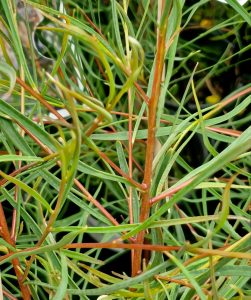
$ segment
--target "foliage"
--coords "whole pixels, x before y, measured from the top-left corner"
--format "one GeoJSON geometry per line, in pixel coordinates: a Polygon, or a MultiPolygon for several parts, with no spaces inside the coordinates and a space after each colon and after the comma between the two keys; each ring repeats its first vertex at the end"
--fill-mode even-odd
{"type": "Polygon", "coordinates": [[[1,269],[0,298],[13,299],[98,299],[182,299],[247,299],[251,296],[249,278],[251,269],[249,265],[250,253],[249,213],[250,207],[250,160],[251,134],[249,107],[251,102],[250,65],[250,5],[240,6],[235,0],[228,0],[228,5],[211,1],[150,1],[99,1],[20,1],[2,0],[0,6],[1,16],[0,21],[1,71],[0,88],[0,262],[1,269]]]}

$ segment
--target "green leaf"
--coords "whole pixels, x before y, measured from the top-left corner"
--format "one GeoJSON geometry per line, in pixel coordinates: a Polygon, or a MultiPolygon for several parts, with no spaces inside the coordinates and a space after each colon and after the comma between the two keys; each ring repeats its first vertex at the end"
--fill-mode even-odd
{"type": "Polygon", "coordinates": [[[20,39],[20,35],[18,29],[17,21],[16,16],[16,7],[13,7],[15,3],[10,0],[6,0],[1,2],[10,29],[11,37],[13,43],[15,48],[15,53],[17,53],[19,61],[19,66],[21,66],[24,68],[25,74],[30,84],[34,89],[36,86],[33,80],[28,67],[27,60],[25,57],[22,44],[20,39]]]}
{"type": "Polygon", "coordinates": [[[79,253],[77,252],[64,249],[60,251],[62,253],[68,257],[78,261],[82,261],[87,262],[94,264],[102,265],[103,263],[103,261],[96,259],[83,253],[79,253]]]}
{"type": "Polygon", "coordinates": [[[28,161],[26,162],[32,161],[43,162],[43,159],[39,157],[33,156],[28,156],[12,155],[1,155],[0,158],[0,162],[5,162],[10,161],[8,162],[17,161],[28,161]]]}
{"type": "Polygon", "coordinates": [[[0,112],[6,115],[14,120],[33,135],[45,145],[50,148],[50,149],[55,150],[55,144],[59,143],[50,135],[41,128],[35,123],[26,117],[14,108],[9,104],[5,102],[0,99],[0,112]]]}
{"type": "Polygon", "coordinates": [[[66,296],[67,289],[68,283],[68,268],[67,259],[65,255],[61,252],[60,251],[61,261],[61,279],[59,284],[57,288],[56,294],[54,295],[52,299],[55,300],[64,300],[66,296]]]}
{"type": "Polygon", "coordinates": [[[34,189],[30,187],[23,182],[19,180],[14,177],[8,175],[1,171],[0,170],[0,175],[4,178],[8,180],[10,182],[16,185],[33,197],[35,199],[41,203],[51,214],[53,211],[51,207],[47,201],[34,189]]]}
{"type": "MultiPolygon", "coordinates": [[[[13,143],[17,150],[19,150],[25,155],[34,155],[34,153],[25,140],[18,132],[12,121],[4,118],[2,117],[0,117],[0,125],[1,129],[5,135],[9,142],[13,143]]],[[[1,102],[0,104],[1,106],[1,102]]]]}
{"type": "Polygon", "coordinates": [[[162,271],[164,271],[168,263],[169,262],[165,262],[161,264],[160,265],[150,269],[135,277],[128,279],[122,280],[118,283],[117,283],[99,288],[91,289],[87,289],[82,291],[69,289],[68,292],[73,295],[97,295],[110,294],[114,292],[117,292],[122,289],[128,288],[132,288],[134,285],[150,278],[162,271]]]}
{"type": "Polygon", "coordinates": [[[242,6],[241,6],[237,0],[226,0],[229,5],[248,23],[248,25],[251,26],[251,20],[250,15],[246,9],[242,6]]]}
{"type": "Polygon", "coordinates": [[[0,72],[7,76],[9,78],[10,82],[10,86],[8,92],[1,96],[2,99],[5,100],[9,98],[15,86],[16,78],[16,73],[14,69],[9,65],[6,63],[2,61],[0,61],[0,72]]]}
{"type": "Polygon", "coordinates": [[[107,172],[102,171],[91,166],[83,162],[79,161],[78,168],[79,171],[84,173],[85,174],[94,176],[100,178],[117,182],[126,183],[128,184],[128,180],[122,177],[118,176],[114,174],[111,174],[107,172]]]}
{"type": "Polygon", "coordinates": [[[119,161],[120,167],[122,171],[128,174],[129,170],[127,162],[125,156],[124,150],[121,143],[118,140],[116,143],[116,148],[119,161]]]}
{"type": "Polygon", "coordinates": [[[200,286],[194,277],[189,271],[187,267],[185,266],[173,255],[171,253],[165,252],[165,253],[177,266],[182,272],[187,279],[189,283],[191,283],[196,291],[201,300],[205,300],[207,299],[205,294],[203,292],[200,286]]]}

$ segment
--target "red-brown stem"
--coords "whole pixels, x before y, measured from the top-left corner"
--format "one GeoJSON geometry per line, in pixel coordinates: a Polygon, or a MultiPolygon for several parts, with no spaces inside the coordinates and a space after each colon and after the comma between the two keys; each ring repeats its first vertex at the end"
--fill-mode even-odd
{"type": "MultiPolygon", "coordinates": [[[[204,257],[215,256],[246,259],[251,259],[251,254],[246,252],[238,252],[228,251],[229,247],[225,246],[217,249],[213,249],[197,248],[192,246],[188,244],[183,246],[169,246],[161,245],[139,244],[133,243],[129,244],[110,242],[103,243],[73,243],[64,245],[63,248],[68,249],[74,249],[78,248],[87,249],[103,248],[112,249],[129,249],[155,251],[161,252],[178,251],[183,250],[192,253],[197,254],[183,263],[185,267],[195,261],[204,257]]],[[[28,252],[39,248],[36,246],[34,247],[28,248],[24,250],[20,250],[19,252],[20,256],[24,251],[28,256],[28,252]]],[[[0,257],[0,262],[1,262],[11,257],[14,253],[9,253],[0,257]]],[[[250,236],[250,234],[247,235],[250,236]]]]}
{"type": "Polygon", "coordinates": [[[227,135],[238,137],[242,134],[242,132],[238,130],[224,128],[214,127],[208,126],[205,128],[211,131],[217,132],[227,135]]]}
{"type": "MultiPolygon", "coordinates": [[[[153,85],[149,102],[148,109],[148,129],[147,144],[145,160],[145,169],[143,183],[147,187],[146,191],[142,195],[142,201],[139,222],[144,222],[148,218],[151,205],[150,204],[150,195],[152,172],[152,166],[154,155],[155,144],[156,122],[156,116],[158,104],[160,93],[162,74],[164,65],[165,49],[165,44],[167,25],[167,20],[165,20],[164,26],[159,30],[159,34],[157,44],[157,49],[155,67],[153,85]]],[[[132,276],[136,276],[141,270],[141,260],[142,250],[137,250],[139,251],[135,251],[134,259],[134,263],[132,272],[132,276]]],[[[137,243],[142,244],[144,240],[145,231],[142,231],[138,234],[136,239],[137,243]]]]}
{"type": "Polygon", "coordinates": [[[65,125],[69,125],[69,123],[62,117],[58,111],[43,98],[39,93],[35,91],[23,81],[19,78],[17,76],[16,81],[16,82],[20,84],[27,92],[35,98],[43,105],[61,121],[65,125]]]}
{"type": "MultiPolygon", "coordinates": [[[[139,183],[132,179],[132,177],[124,172],[114,163],[106,156],[107,155],[99,150],[97,152],[99,156],[105,160],[111,167],[123,177],[127,179],[130,183],[141,190],[143,190],[145,189],[145,185],[143,183],[143,185],[139,183]]],[[[87,135],[85,136],[90,136],[93,132],[98,126],[98,125],[102,120],[103,119],[100,115],[88,130],[85,134],[87,135]]]]}
{"type": "MultiPolygon", "coordinates": [[[[186,216],[183,212],[176,203],[175,205],[174,203],[174,206],[176,209],[181,219],[185,219],[186,217],[186,216]]],[[[189,229],[194,236],[198,236],[198,234],[194,228],[190,223],[186,223],[188,224],[185,224],[189,229]]]]}
{"type": "Polygon", "coordinates": [[[195,177],[192,178],[186,181],[175,187],[172,187],[170,188],[166,191],[162,193],[157,196],[156,196],[150,200],[150,204],[152,205],[157,202],[167,197],[169,197],[171,196],[189,184],[193,181],[195,177]]]}
{"type": "Polygon", "coordinates": [[[133,185],[141,190],[145,190],[146,189],[146,185],[143,183],[141,184],[136,181],[129,176],[129,175],[124,172],[114,163],[102,152],[100,151],[98,151],[98,155],[104,159],[109,165],[123,177],[126,179],[133,185]]]}
{"type": "MultiPolygon", "coordinates": [[[[7,174],[10,176],[14,177],[24,171],[26,171],[26,170],[35,166],[39,163],[38,162],[35,162],[31,163],[27,165],[23,166],[18,169],[17,169],[11,173],[7,174]]],[[[0,186],[4,185],[8,180],[4,178],[5,179],[0,180],[0,186]]]]}
{"type": "MultiPolygon", "coordinates": [[[[12,264],[15,272],[22,296],[24,300],[30,300],[31,298],[30,291],[28,286],[23,284],[21,280],[22,276],[21,266],[19,261],[18,258],[14,258],[13,260],[12,258],[12,264]]],[[[11,238],[3,209],[2,204],[1,202],[0,204],[0,234],[6,242],[10,244],[11,246],[15,247],[15,243],[14,242],[11,238]]],[[[11,250],[10,252],[10,256],[12,254],[11,250]]]]}
{"type": "Polygon", "coordinates": [[[85,248],[98,248],[117,249],[139,249],[143,250],[160,251],[178,251],[183,247],[179,246],[168,246],[160,245],[140,244],[133,244],[117,243],[108,242],[104,243],[74,243],[65,245],[64,248],[69,249],[73,249],[80,248],[84,249],[85,248]]]}
{"type": "Polygon", "coordinates": [[[216,108],[220,107],[221,108],[222,108],[231,103],[238,98],[245,95],[246,94],[251,93],[251,87],[249,87],[235,94],[223,101],[219,103],[217,107],[216,108]]]}
{"type": "MultiPolygon", "coordinates": [[[[143,169],[142,168],[136,160],[132,157],[132,161],[139,170],[140,171],[143,173],[143,169]]],[[[114,114],[123,115],[129,118],[129,114],[127,113],[122,113],[111,111],[112,115],[114,112],[114,114]]],[[[125,143],[124,144],[122,140],[122,143],[124,147],[127,152],[128,153],[129,153],[129,149],[127,147],[125,143]]],[[[110,126],[114,134],[115,133],[117,132],[114,128],[113,126],[110,126]]],[[[130,140],[130,137],[127,138],[130,140]]],[[[85,134],[88,136],[90,135],[85,134]]],[[[133,176],[129,177],[132,178],[132,177],[133,176]]],[[[92,111],[91,109],[90,111],[92,111]]]]}
{"type": "Polygon", "coordinates": [[[108,77],[104,70],[102,65],[97,57],[94,58],[94,59],[96,63],[99,70],[99,71],[105,80],[108,80],[108,77]]]}
{"type": "Polygon", "coordinates": [[[8,299],[15,300],[19,300],[17,298],[12,295],[8,292],[4,290],[3,291],[3,295],[5,295],[8,299]]]}
{"type": "Polygon", "coordinates": [[[134,86],[137,88],[138,92],[139,93],[137,93],[148,106],[149,103],[149,98],[144,91],[137,82],[134,82],[134,86]]]}
{"type": "Polygon", "coordinates": [[[94,121],[90,128],[85,132],[86,137],[87,136],[90,136],[98,127],[100,123],[103,119],[103,117],[102,116],[98,116],[94,121]]]}
{"type": "Polygon", "coordinates": [[[77,179],[74,179],[74,183],[87,199],[89,201],[93,204],[101,211],[103,215],[107,217],[107,218],[113,225],[118,226],[119,224],[116,220],[97,200],[92,197],[92,196],[85,188],[77,179]]]}
{"type": "MultiPolygon", "coordinates": [[[[194,289],[194,286],[186,281],[178,279],[174,279],[170,277],[166,276],[157,275],[156,277],[155,275],[155,278],[163,280],[170,282],[173,282],[179,284],[179,285],[188,287],[192,289],[194,289]]],[[[204,288],[203,287],[203,292],[208,295],[210,295],[210,292],[208,291],[204,288]]]]}
{"type": "MultiPolygon", "coordinates": [[[[207,129],[211,131],[218,132],[227,135],[239,137],[242,133],[241,131],[230,129],[218,127],[208,126],[206,126],[206,130],[207,129]]],[[[129,114],[127,113],[121,112],[111,111],[111,114],[119,115],[123,116],[128,117],[129,114]]],[[[172,124],[171,122],[163,119],[160,119],[160,122],[164,124],[172,124]]],[[[133,120],[134,119],[137,119],[138,116],[136,115],[132,115],[133,120]]],[[[143,115],[142,120],[148,120],[148,117],[144,117],[143,115]]],[[[48,123],[51,123],[49,120],[48,123]]],[[[94,110],[89,110],[92,111],[94,110]]]]}
{"type": "Polygon", "coordinates": [[[81,12],[84,16],[93,29],[101,35],[104,40],[106,40],[106,38],[103,34],[101,30],[100,31],[99,27],[96,26],[90,18],[84,11],[83,9],[80,9],[81,12]]]}
{"type": "MultiPolygon", "coordinates": [[[[131,155],[131,161],[132,165],[134,163],[135,165],[142,174],[143,172],[143,170],[139,163],[134,159],[133,155],[131,155]]],[[[129,147],[127,147],[125,142],[121,141],[122,144],[124,148],[128,154],[128,157],[130,157],[129,151],[129,147]]],[[[111,128],[115,134],[117,132],[112,125],[111,128]]],[[[129,142],[130,140],[130,134],[129,132],[128,136],[129,142]]],[[[130,177],[131,178],[132,178],[132,174],[130,175],[129,173],[130,177]]],[[[129,119],[129,114],[127,114],[127,115],[129,119]]],[[[129,168],[130,170],[130,165],[129,168]]],[[[130,160],[129,158],[128,160],[130,160]]]]}

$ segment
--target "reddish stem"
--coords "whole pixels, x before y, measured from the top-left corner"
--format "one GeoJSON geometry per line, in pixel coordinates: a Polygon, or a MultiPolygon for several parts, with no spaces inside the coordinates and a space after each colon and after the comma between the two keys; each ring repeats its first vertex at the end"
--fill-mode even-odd
{"type": "Polygon", "coordinates": [[[108,242],[104,243],[74,243],[65,245],[64,248],[69,249],[73,249],[80,248],[84,249],[85,248],[98,248],[117,249],[138,249],[142,250],[159,251],[178,251],[183,247],[179,246],[168,246],[160,245],[140,244],[131,244],[119,243],[108,242]]]}
{"type": "Polygon", "coordinates": [[[35,98],[44,106],[60,120],[65,125],[69,125],[69,123],[62,117],[58,111],[43,98],[39,93],[35,91],[23,81],[19,78],[17,76],[16,81],[16,82],[20,84],[27,92],[35,98]]]}
{"type": "Polygon", "coordinates": [[[3,292],[3,296],[4,294],[8,299],[15,300],[19,300],[17,298],[12,295],[8,292],[4,290],[1,292],[3,292]]]}
{"type": "MultiPolygon", "coordinates": [[[[15,272],[22,296],[24,300],[30,300],[31,298],[30,291],[28,286],[23,284],[21,280],[22,276],[22,269],[19,261],[18,258],[14,258],[13,260],[12,258],[12,264],[15,272]]],[[[2,203],[0,203],[0,234],[6,242],[10,244],[11,246],[15,247],[15,243],[11,238],[8,228],[4,212],[2,205],[2,203]]],[[[12,253],[10,250],[9,252],[10,256],[12,253]]]]}
{"type": "Polygon", "coordinates": [[[185,187],[193,181],[195,177],[192,178],[186,181],[175,187],[172,187],[170,188],[166,191],[162,193],[157,196],[156,196],[150,200],[151,205],[152,205],[157,202],[167,197],[169,197],[171,196],[180,190],[185,187]]]}
{"type": "MultiPolygon", "coordinates": [[[[142,201],[139,222],[144,222],[148,218],[151,206],[150,201],[150,195],[152,172],[152,167],[154,155],[155,145],[156,121],[156,117],[158,104],[160,93],[162,75],[164,66],[165,48],[165,41],[166,37],[167,25],[168,17],[159,30],[157,45],[157,49],[155,67],[153,85],[149,102],[148,111],[148,129],[147,144],[145,160],[145,171],[144,175],[143,184],[147,187],[146,191],[142,195],[142,201]]],[[[138,250],[140,251],[135,251],[134,259],[134,263],[132,272],[132,276],[136,276],[141,270],[141,260],[142,250],[138,250]]],[[[143,230],[138,234],[136,239],[137,243],[142,244],[144,240],[145,231],[143,230]]]]}

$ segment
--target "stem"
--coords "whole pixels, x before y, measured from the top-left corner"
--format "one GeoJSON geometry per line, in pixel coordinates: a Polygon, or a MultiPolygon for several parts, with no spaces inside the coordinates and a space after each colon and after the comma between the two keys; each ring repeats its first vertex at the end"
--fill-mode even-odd
{"type": "MultiPolygon", "coordinates": [[[[31,298],[30,291],[28,286],[23,284],[21,279],[23,274],[22,273],[22,269],[19,261],[18,258],[13,258],[12,261],[12,263],[17,279],[22,295],[23,299],[26,300],[30,300],[31,298]]],[[[0,205],[0,234],[6,242],[10,244],[11,246],[15,247],[15,243],[14,242],[11,238],[3,209],[1,202],[0,205]]],[[[10,254],[14,252],[9,251],[9,255],[10,254]]]]}
{"type": "Polygon", "coordinates": [[[43,105],[61,121],[65,126],[69,125],[69,123],[61,116],[59,112],[44,99],[39,93],[35,91],[22,80],[21,79],[17,77],[16,80],[18,84],[22,87],[31,95],[35,98],[43,105]]]}
{"type": "MultiPolygon", "coordinates": [[[[148,131],[146,151],[145,162],[145,169],[143,183],[146,187],[146,191],[142,194],[142,202],[140,214],[140,222],[144,222],[148,218],[150,211],[151,206],[150,199],[151,182],[152,174],[152,166],[153,162],[155,145],[156,123],[156,119],[158,103],[160,94],[162,74],[164,66],[165,50],[165,43],[167,28],[168,18],[169,14],[165,13],[164,12],[165,18],[162,22],[158,32],[160,34],[157,38],[157,50],[154,75],[153,84],[151,95],[149,102],[148,109],[148,131]]],[[[135,251],[134,262],[132,273],[132,276],[136,276],[141,270],[141,263],[142,249],[135,251]]],[[[144,241],[145,231],[142,231],[137,235],[136,242],[141,245],[144,241]]]]}
{"type": "Polygon", "coordinates": [[[88,248],[92,249],[93,248],[99,248],[104,249],[102,248],[111,249],[141,249],[161,252],[164,251],[178,251],[183,247],[179,246],[169,246],[159,245],[139,244],[129,244],[121,243],[106,242],[102,243],[76,243],[68,244],[63,247],[66,249],[72,249],[81,248],[83,249],[88,248]]]}

